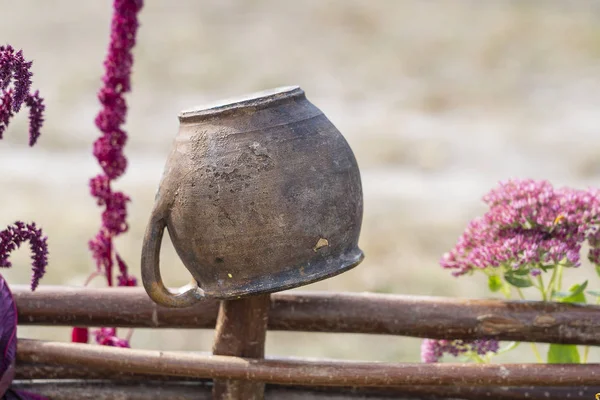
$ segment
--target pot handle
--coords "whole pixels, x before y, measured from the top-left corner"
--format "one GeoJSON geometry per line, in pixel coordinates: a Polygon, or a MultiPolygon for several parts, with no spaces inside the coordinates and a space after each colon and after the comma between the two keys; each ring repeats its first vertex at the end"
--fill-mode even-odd
{"type": "Polygon", "coordinates": [[[145,289],[150,298],[156,303],[166,307],[179,308],[188,307],[206,298],[204,291],[195,284],[186,285],[175,292],[170,291],[164,284],[161,277],[159,262],[160,258],[160,251],[164,230],[166,226],[166,221],[164,216],[155,216],[154,212],[145,233],[142,250],[141,265],[142,280],[145,289]]]}

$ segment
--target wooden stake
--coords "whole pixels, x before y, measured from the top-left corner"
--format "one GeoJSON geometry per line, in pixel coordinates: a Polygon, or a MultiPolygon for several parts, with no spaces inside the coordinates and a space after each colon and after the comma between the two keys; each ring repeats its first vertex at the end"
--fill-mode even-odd
{"type": "MultiPolygon", "coordinates": [[[[270,295],[266,294],[235,300],[221,302],[217,320],[215,341],[213,347],[213,354],[218,355],[237,356],[247,358],[264,359],[265,344],[270,304],[270,295]]],[[[213,390],[213,400],[264,400],[265,383],[237,380],[215,380],[213,390]]]]}

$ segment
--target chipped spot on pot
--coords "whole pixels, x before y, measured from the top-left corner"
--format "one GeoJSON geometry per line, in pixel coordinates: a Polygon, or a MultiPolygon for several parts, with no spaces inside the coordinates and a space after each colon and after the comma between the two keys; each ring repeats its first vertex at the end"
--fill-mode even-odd
{"type": "Polygon", "coordinates": [[[320,238],[313,249],[316,252],[321,248],[328,246],[329,246],[329,244],[328,240],[324,238],[320,238]]]}

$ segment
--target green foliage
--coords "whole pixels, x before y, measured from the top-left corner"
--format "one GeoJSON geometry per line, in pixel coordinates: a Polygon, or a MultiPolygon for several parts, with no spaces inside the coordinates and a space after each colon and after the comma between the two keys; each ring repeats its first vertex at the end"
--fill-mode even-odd
{"type": "Polygon", "coordinates": [[[492,275],[488,277],[488,285],[489,289],[493,292],[497,292],[502,289],[503,285],[502,279],[498,276],[496,275],[492,275]]]}
{"type": "Polygon", "coordinates": [[[579,352],[576,345],[551,344],[549,348],[547,358],[547,362],[550,364],[574,363],[577,364],[581,362],[579,352]]]}
{"type": "Polygon", "coordinates": [[[586,300],[584,292],[588,284],[587,280],[581,284],[576,284],[572,286],[567,293],[557,292],[553,293],[553,297],[564,303],[586,303],[586,300]]]}
{"type": "Polygon", "coordinates": [[[520,288],[527,288],[533,286],[533,284],[530,279],[529,275],[525,275],[520,271],[515,271],[511,270],[504,273],[504,279],[510,284],[515,287],[520,288]]]}

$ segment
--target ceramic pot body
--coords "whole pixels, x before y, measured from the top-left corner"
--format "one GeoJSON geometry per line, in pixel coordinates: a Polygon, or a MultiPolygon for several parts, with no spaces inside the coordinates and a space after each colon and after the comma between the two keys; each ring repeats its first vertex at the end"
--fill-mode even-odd
{"type": "Polygon", "coordinates": [[[364,257],[358,245],[363,209],[360,174],[354,155],[343,136],[318,108],[309,102],[299,87],[277,89],[211,107],[180,113],[180,129],[168,158],[145,239],[142,261],[144,283],[151,297],[166,305],[178,306],[204,297],[231,299],[254,294],[273,292],[308,284],[343,272],[357,265],[364,257]],[[185,301],[172,301],[156,293],[164,288],[159,277],[147,272],[158,268],[158,256],[162,229],[165,224],[178,255],[201,289],[185,301]]]}

